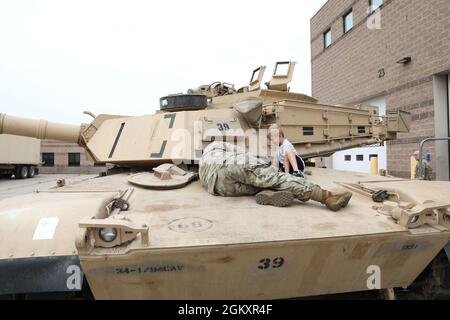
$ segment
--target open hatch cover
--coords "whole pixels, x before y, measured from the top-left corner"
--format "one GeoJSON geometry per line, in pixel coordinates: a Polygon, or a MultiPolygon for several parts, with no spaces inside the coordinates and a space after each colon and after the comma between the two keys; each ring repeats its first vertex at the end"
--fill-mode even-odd
{"type": "Polygon", "coordinates": [[[146,188],[164,190],[181,188],[185,186],[189,183],[197,178],[197,174],[193,172],[188,172],[181,169],[173,164],[163,164],[153,169],[153,172],[143,172],[132,175],[128,178],[128,182],[134,185],[146,188]]]}

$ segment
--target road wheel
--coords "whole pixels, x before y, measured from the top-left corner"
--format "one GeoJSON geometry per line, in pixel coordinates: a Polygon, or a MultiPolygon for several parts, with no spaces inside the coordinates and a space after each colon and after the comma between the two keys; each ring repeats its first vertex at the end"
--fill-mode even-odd
{"type": "Polygon", "coordinates": [[[28,173],[27,177],[29,178],[33,178],[35,176],[36,172],[36,168],[33,166],[29,166],[28,169],[28,173]]]}
{"type": "Polygon", "coordinates": [[[28,175],[28,168],[25,166],[18,166],[16,169],[15,174],[15,178],[18,179],[25,179],[28,175]]]}

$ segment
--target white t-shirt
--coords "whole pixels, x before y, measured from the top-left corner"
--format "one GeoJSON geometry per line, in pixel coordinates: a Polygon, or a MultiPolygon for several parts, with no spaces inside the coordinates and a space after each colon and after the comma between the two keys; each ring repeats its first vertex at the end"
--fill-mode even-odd
{"type": "Polygon", "coordinates": [[[296,150],[292,144],[285,138],[283,142],[279,147],[278,154],[278,159],[280,163],[284,164],[286,151],[289,149],[293,151],[295,155],[299,156],[298,152],[296,150]]]}

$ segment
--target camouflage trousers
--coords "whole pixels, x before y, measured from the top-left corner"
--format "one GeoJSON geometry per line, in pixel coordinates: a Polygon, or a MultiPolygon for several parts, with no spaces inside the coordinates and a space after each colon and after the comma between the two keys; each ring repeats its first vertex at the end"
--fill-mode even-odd
{"type": "Polygon", "coordinates": [[[280,191],[290,191],[298,199],[302,201],[307,201],[310,199],[314,184],[304,179],[280,172],[273,166],[269,162],[250,155],[243,149],[238,147],[233,144],[222,142],[214,142],[207,147],[200,162],[199,173],[200,180],[204,187],[208,187],[208,192],[215,195],[225,196],[229,197],[234,196],[245,196],[254,195],[264,189],[270,189],[280,191]]]}
{"type": "Polygon", "coordinates": [[[432,168],[426,160],[422,161],[422,165],[419,164],[421,163],[417,163],[415,170],[415,179],[418,180],[427,180],[431,181],[432,179],[433,174],[433,170],[432,168]]]}

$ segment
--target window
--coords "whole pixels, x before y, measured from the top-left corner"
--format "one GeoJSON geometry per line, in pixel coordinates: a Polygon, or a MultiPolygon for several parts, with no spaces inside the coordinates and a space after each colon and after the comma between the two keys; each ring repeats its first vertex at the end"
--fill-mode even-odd
{"type": "Polygon", "coordinates": [[[106,167],[106,163],[94,163],[94,166],[97,167],[106,167]]]}
{"type": "Polygon", "coordinates": [[[68,166],[71,167],[76,167],[80,166],[80,153],[69,153],[68,156],[68,166]]]}
{"type": "Polygon", "coordinates": [[[250,83],[254,83],[253,82],[258,80],[259,78],[260,73],[261,69],[261,67],[258,68],[253,71],[252,77],[250,81],[250,83]]]}
{"type": "Polygon", "coordinates": [[[314,134],[314,127],[303,127],[303,136],[313,136],[314,134]]]}
{"type": "Polygon", "coordinates": [[[327,47],[331,46],[332,40],[331,33],[331,29],[329,29],[323,34],[324,40],[324,48],[329,48],[327,47]]]}
{"type": "Polygon", "coordinates": [[[370,5],[369,9],[370,13],[372,13],[378,9],[383,3],[385,1],[381,0],[369,0],[369,7],[370,5]]]}
{"type": "Polygon", "coordinates": [[[344,26],[344,33],[346,33],[352,29],[353,27],[353,13],[351,9],[350,11],[345,14],[343,18],[344,26]]]}
{"type": "Polygon", "coordinates": [[[289,68],[290,65],[289,62],[279,62],[276,64],[275,71],[274,75],[279,76],[288,76],[289,68]]]}
{"type": "Polygon", "coordinates": [[[351,161],[351,155],[345,155],[345,161],[351,161]]]}
{"type": "Polygon", "coordinates": [[[45,167],[53,167],[54,165],[54,153],[42,153],[42,162],[43,162],[42,166],[45,167]]]}
{"type": "Polygon", "coordinates": [[[364,161],[364,155],[356,155],[356,161],[364,161]]]}

